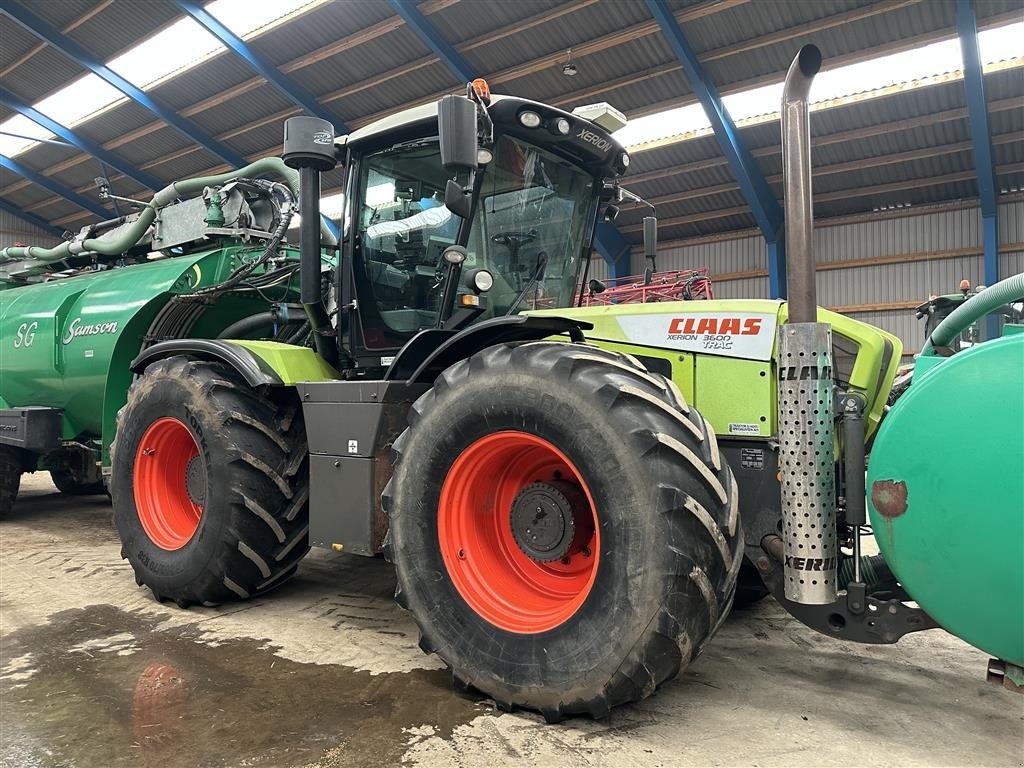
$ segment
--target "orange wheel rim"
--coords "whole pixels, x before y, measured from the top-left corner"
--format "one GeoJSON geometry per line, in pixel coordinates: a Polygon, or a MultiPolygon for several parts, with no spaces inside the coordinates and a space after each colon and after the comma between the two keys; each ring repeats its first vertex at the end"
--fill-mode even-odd
{"type": "Polygon", "coordinates": [[[163,417],[152,423],[145,432],[136,451],[133,478],[135,504],[143,529],[154,544],[162,549],[171,551],[179,549],[189,542],[197,530],[205,501],[205,473],[197,443],[185,424],[173,417],[163,417]]]}
{"type": "Polygon", "coordinates": [[[600,550],[600,538],[595,505],[588,487],[572,462],[549,441],[525,432],[503,431],[480,438],[465,449],[451,466],[441,490],[438,513],[438,537],[444,563],[458,593],[477,614],[499,628],[524,635],[556,629],[574,615],[590,594],[597,572],[600,550]]]}

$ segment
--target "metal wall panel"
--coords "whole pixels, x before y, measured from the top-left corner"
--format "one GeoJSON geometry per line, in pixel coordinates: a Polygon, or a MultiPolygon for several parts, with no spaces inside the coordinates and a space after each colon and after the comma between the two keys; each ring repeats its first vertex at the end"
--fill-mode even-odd
{"type": "MultiPolygon", "coordinates": [[[[981,216],[978,206],[968,203],[896,218],[869,219],[833,226],[818,226],[813,239],[818,262],[840,262],[848,260],[978,249],[980,254],[893,264],[881,264],[820,271],[817,276],[820,303],[825,306],[844,307],[925,301],[930,294],[954,292],[964,277],[976,285],[983,281],[981,216]]],[[[714,276],[766,268],[766,250],[762,238],[747,231],[734,238],[669,247],[659,253],[658,264],[661,271],[706,265],[714,276]]],[[[896,333],[910,352],[920,349],[921,325],[910,308],[855,313],[855,317],[896,333]]],[[[1001,203],[999,213],[1000,244],[1024,243],[1024,201],[1001,203]]],[[[715,282],[714,289],[717,298],[767,298],[767,278],[754,277],[715,282]]],[[[1024,271],[1024,251],[1000,254],[1000,276],[1024,271]]],[[[633,272],[643,270],[643,255],[633,252],[633,272]]]]}
{"type": "Polygon", "coordinates": [[[590,263],[590,267],[588,275],[588,279],[596,279],[604,281],[608,278],[608,265],[604,258],[595,252],[595,253],[590,263]]]}
{"type": "Polygon", "coordinates": [[[59,241],[47,233],[37,228],[17,217],[4,211],[0,210],[0,248],[12,245],[16,242],[20,242],[35,245],[42,245],[49,246],[56,245],[59,241]]]}

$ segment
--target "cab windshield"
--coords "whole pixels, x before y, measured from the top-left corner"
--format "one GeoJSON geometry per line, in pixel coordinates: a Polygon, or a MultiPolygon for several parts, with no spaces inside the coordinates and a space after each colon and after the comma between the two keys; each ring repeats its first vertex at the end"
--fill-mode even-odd
{"type": "Polygon", "coordinates": [[[582,244],[593,192],[593,179],[576,167],[539,148],[506,136],[496,143],[493,162],[486,169],[472,225],[465,269],[486,268],[494,277],[494,287],[486,294],[489,305],[488,318],[530,309],[569,306],[573,298],[582,244]]]}
{"type": "MultiPolygon", "coordinates": [[[[577,167],[537,147],[506,136],[497,141],[492,162],[478,172],[479,193],[462,272],[484,267],[494,276],[494,286],[486,295],[488,307],[480,320],[535,308],[571,305],[593,191],[593,179],[577,167]]],[[[447,272],[441,253],[456,241],[460,220],[443,205],[445,184],[451,175],[442,168],[436,140],[423,140],[387,149],[364,157],[360,174],[361,210],[357,219],[358,243],[355,271],[356,287],[364,311],[363,340],[367,348],[401,347],[417,331],[437,325],[447,272]]]]}

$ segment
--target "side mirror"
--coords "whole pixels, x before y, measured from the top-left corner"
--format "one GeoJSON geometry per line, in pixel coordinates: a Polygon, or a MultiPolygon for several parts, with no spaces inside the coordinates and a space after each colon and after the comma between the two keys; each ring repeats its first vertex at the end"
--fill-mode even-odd
{"type": "Polygon", "coordinates": [[[468,219],[471,213],[472,198],[457,181],[451,179],[446,182],[444,201],[445,207],[454,214],[463,219],[468,219]]]}
{"type": "Polygon", "coordinates": [[[658,225],[657,218],[653,216],[643,218],[643,244],[645,257],[649,259],[654,259],[657,254],[657,231],[658,225]]]}
{"type": "Polygon", "coordinates": [[[461,171],[474,170],[478,167],[477,158],[478,145],[476,104],[464,96],[446,95],[440,100],[438,108],[438,125],[441,162],[446,170],[457,172],[461,171]]]}
{"type": "Polygon", "coordinates": [[[601,281],[597,279],[590,279],[588,284],[589,290],[591,294],[596,294],[603,293],[608,287],[601,281]]]}

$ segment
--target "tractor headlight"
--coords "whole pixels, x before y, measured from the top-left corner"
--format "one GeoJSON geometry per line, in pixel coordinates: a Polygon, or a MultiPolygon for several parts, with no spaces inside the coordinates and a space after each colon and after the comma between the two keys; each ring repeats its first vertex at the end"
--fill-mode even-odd
{"type": "Polygon", "coordinates": [[[478,294],[487,292],[493,287],[494,283],[493,275],[487,269],[476,269],[467,275],[466,281],[469,288],[478,294]]]}
{"type": "Polygon", "coordinates": [[[556,133],[564,136],[569,134],[570,130],[570,122],[565,118],[557,118],[554,122],[553,126],[556,133]]]}
{"type": "Polygon", "coordinates": [[[465,248],[457,245],[451,245],[446,248],[443,253],[444,260],[450,264],[455,265],[462,264],[465,260],[467,256],[467,252],[465,248]]]}
{"type": "Polygon", "coordinates": [[[541,118],[539,114],[535,112],[527,110],[520,113],[519,118],[520,123],[525,127],[530,128],[537,128],[541,123],[541,118]]]}

